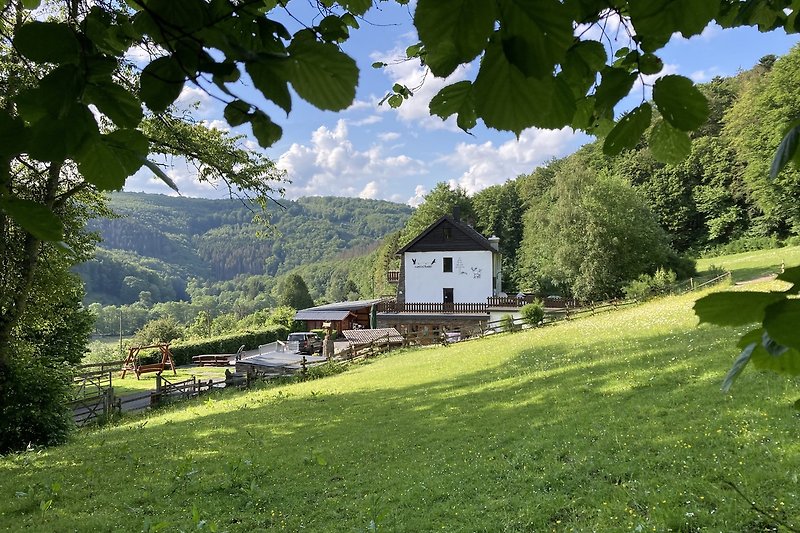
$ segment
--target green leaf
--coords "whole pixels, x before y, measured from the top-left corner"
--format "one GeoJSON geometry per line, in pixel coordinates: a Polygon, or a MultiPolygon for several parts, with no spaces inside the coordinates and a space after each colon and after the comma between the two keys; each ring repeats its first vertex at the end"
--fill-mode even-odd
{"type": "Polygon", "coordinates": [[[572,89],[573,95],[577,98],[585,96],[596,80],[597,74],[605,65],[607,57],[604,47],[597,41],[580,41],[574,45],[567,51],[565,59],[562,65],[562,70],[561,74],[572,89]]]}
{"type": "Polygon", "coordinates": [[[256,88],[267,98],[283,109],[288,114],[291,110],[292,106],[291,95],[288,87],[286,75],[286,68],[290,65],[289,60],[285,59],[265,58],[261,58],[256,62],[250,62],[246,64],[246,69],[250,76],[256,88]]]}
{"type": "Polygon", "coordinates": [[[0,108],[0,159],[6,159],[17,155],[25,151],[26,146],[27,134],[23,121],[17,117],[12,117],[0,108]]]}
{"type": "Polygon", "coordinates": [[[164,112],[179,96],[183,88],[185,80],[185,74],[177,60],[171,56],[156,59],[144,68],[141,75],[140,97],[147,107],[155,113],[164,112]]]}
{"type": "Polygon", "coordinates": [[[663,120],[659,120],[651,131],[649,143],[652,154],[659,161],[671,164],[677,164],[684,160],[691,152],[691,139],[687,133],[676,129],[663,120]]]}
{"type": "Polygon", "coordinates": [[[0,208],[4,211],[18,224],[37,239],[44,241],[59,241],[63,239],[63,223],[47,206],[30,200],[11,197],[0,198],[0,208]]]}
{"type": "Polygon", "coordinates": [[[282,128],[276,124],[263,112],[257,111],[251,116],[250,120],[253,133],[260,145],[265,148],[269,147],[282,137],[282,128]]]}
{"type": "Polygon", "coordinates": [[[84,142],[75,157],[79,170],[86,181],[90,182],[101,190],[119,190],[124,184],[128,176],[136,172],[143,163],[142,158],[147,152],[147,141],[141,133],[135,130],[118,130],[108,135],[92,136],[84,142]]]}
{"type": "Polygon", "coordinates": [[[634,148],[650,124],[652,116],[652,109],[649,103],[645,102],[624,116],[611,131],[606,138],[603,147],[603,151],[606,155],[613,156],[618,155],[622,150],[634,148]]]}
{"type": "Polygon", "coordinates": [[[287,49],[290,55],[290,67],[286,69],[288,77],[297,93],[308,102],[321,109],[337,111],[347,108],[354,100],[359,71],[354,60],[339,50],[334,44],[322,43],[306,38],[295,38],[287,49]]]}
{"type": "Polygon", "coordinates": [[[117,84],[111,83],[104,83],[87,86],[84,94],[85,102],[93,104],[119,127],[124,128],[136,127],[141,121],[143,115],[140,102],[135,96],[117,84]]]}
{"type": "Polygon", "coordinates": [[[734,380],[739,376],[749,362],[754,350],[758,344],[755,341],[746,346],[744,349],[736,359],[732,367],[726,375],[723,381],[721,388],[722,392],[726,393],[729,392],[734,380]]]}
{"type": "Polygon", "coordinates": [[[23,55],[29,59],[41,63],[77,63],[80,56],[80,45],[70,26],[62,23],[33,21],[22,25],[15,33],[13,42],[16,49],[23,55]]]}
{"type": "Polygon", "coordinates": [[[494,43],[487,48],[473,87],[477,115],[482,118],[487,126],[501,130],[508,130],[519,134],[523,129],[534,126],[549,128],[561,128],[571,121],[576,109],[574,101],[569,90],[564,87],[557,87],[561,90],[558,95],[556,81],[549,76],[542,79],[525,77],[519,69],[507,61],[500,44],[494,43]]]}
{"type": "Polygon", "coordinates": [[[341,18],[333,15],[330,15],[323,18],[317,27],[318,32],[325,41],[332,42],[341,42],[345,40],[349,37],[348,27],[341,18]]]}
{"type": "Polygon", "coordinates": [[[648,75],[653,75],[659,73],[663,68],[663,63],[661,59],[653,54],[649,53],[645,53],[640,56],[638,62],[639,71],[643,74],[648,75]]]}
{"type": "Polygon", "coordinates": [[[771,338],[782,345],[800,350],[800,306],[800,300],[795,298],[789,299],[784,297],[781,300],[771,304],[766,307],[763,322],[764,328],[771,338]]]}
{"type": "Polygon", "coordinates": [[[251,106],[242,100],[235,100],[226,105],[224,112],[224,117],[230,126],[235,127],[245,123],[245,122],[249,122],[251,106]]]}
{"type": "Polygon", "coordinates": [[[430,113],[445,119],[454,114],[457,114],[457,125],[466,132],[476,125],[477,119],[474,100],[472,94],[472,82],[465,80],[447,86],[441,89],[431,100],[429,106],[430,113]]]}
{"type": "Polygon", "coordinates": [[[642,50],[646,52],[653,52],[666,44],[674,32],[679,32],[686,38],[699,33],[719,14],[720,0],[630,0],[628,4],[629,14],[642,50]]]}
{"type": "Polygon", "coordinates": [[[526,0],[502,0],[499,4],[500,8],[501,30],[506,55],[511,63],[517,66],[525,75],[539,77],[552,76],[556,64],[562,63],[568,50],[574,44],[574,37],[571,12],[564,4],[555,0],[538,0],[534,2],[526,0]]]}
{"type": "Polygon", "coordinates": [[[705,123],[709,115],[708,103],[704,95],[696,88],[691,80],[683,76],[675,75],[669,75],[658,79],[655,84],[653,91],[653,98],[664,119],[677,129],[685,131],[690,131],[698,128],[705,123]]]}
{"type": "Polygon", "coordinates": [[[607,67],[602,70],[602,76],[600,84],[595,92],[595,107],[598,115],[611,114],[614,108],[619,101],[629,93],[637,77],[635,73],[628,72],[627,70],[611,67],[607,67]]]}
{"type": "Polygon", "coordinates": [[[98,134],[98,128],[93,115],[86,105],[74,104],[62,118],[52,118],[44,117],[30,127],[30,137],[29,152],[32,157],[41,161],[61,161],[75,153],[87,137],[98,134]]]}
{"type": "Polygon", "coordinates": [[[793,122],[788,129],[779,146],[773,159],[770,171],[770,178],[775,179],[782,169],[787,165],[789,161],[795,160],[797,164],[800,163],[800,151],[797,149],[800,148],[800,120],[793,122]]]}
{"type": "Polygon", "coordinates": [[[496,14],[496,3],[483,0],[419,0],[414,16],[414,21],[419,37],[427,51],[426,62],[435,76],[445,77],[452,73],[459,64],[469,62],[484,50],[487,40],[494,30],[496,14]]]}
{"type": "Polygon", "coordinates": [[[128,176],[132,175],[142,167],[143,160],[149,151],[149,142],[143,133],[137,130],[131,129],[118,129],[104,136],[107,143],[122,164],[128,176]]]}
{"type": "Polygon", "coordinates": [[[372,0],[341,0],[339,3],[343,6],[350,12],[356,15],[364,15],[367,11],[372,5],[372,0]]]}
{"type": "Polygon", "coordinates": [[[724,326],[738,326],[762,321],[766,307],[785,297],[781,293],[767,292],[719,292],[710,294],[698,300],[694,306],[694,310],[701,322],[709,323],[724,326]]]}

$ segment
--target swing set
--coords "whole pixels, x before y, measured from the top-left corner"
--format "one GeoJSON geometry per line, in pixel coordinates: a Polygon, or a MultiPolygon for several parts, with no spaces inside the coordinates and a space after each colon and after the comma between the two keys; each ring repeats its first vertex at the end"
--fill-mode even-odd
{"type": "Polygon", "coordinates": [[[177,375],[173,358],[169,348],[169,343],[159,343],[154,345],[142,346],[133,346],[129,348],[129,352],[125,360],[123,361],[121,379],[124,379],[128,371],[134,372],[138,380],[141,374],[151,372],[163,372],[167,367],[173,370],[174,375],[177,375]],[[161,353],[161,362],[152,364],[141,365],[139,354],[142,349],[151,349],[158,348],[161,353]]]}

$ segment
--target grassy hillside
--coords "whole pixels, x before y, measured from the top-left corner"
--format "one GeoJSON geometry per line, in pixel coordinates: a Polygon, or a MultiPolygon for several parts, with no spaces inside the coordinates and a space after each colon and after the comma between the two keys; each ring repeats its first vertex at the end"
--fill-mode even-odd
{"type": "Polygon", "coordinates": [[[776,523],[755,513],[725,482],[732,482],[760,507],[797,527],[800,454],[796,413],[790,404],[798,397],[797,381],[747,370],[727,396],[718,387],[734,356],[733,330],[697,325],[690,308],[697,295],[685,295],[547,328],[450,346],[397,353],[335,377],[238,394],[212,397],[97,430],[81,432],[68,446],[0,458],[0,529],[11,531],[152,530],[178,531],[213,525],[219,531],[362,531],[373,528],[390,531],[667,531],[771,531],[776,523]]]}
{"type": "Polygon", "coordinates": [[[766,250],[747,252],[701,259],[697,261],[697,270],[701,272],[716,267],[732,271],[734,281],[740,281],[753,279],[778,272],[782,265],[791,266],[800,264],[800,247],[794,246],[766,250]]]}

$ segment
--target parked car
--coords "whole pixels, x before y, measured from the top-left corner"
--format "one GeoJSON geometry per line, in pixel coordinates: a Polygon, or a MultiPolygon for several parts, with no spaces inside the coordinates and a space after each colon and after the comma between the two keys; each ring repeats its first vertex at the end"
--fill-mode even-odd
{"type": "Polygon", "coordinates": [[[289,351],[299,353],[312,354],[316,352],[321,353],[323,348],[323,341],[316,333],[310,332],[290,333],[287,339],[287,347],[289,351]]]}

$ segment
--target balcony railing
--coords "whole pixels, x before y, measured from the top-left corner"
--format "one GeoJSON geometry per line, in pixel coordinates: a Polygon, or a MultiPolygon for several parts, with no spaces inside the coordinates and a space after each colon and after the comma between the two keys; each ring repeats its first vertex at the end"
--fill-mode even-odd
{"type": "Polygon", "coordinates": [[[387,272],[387,282],[390,283],[399,283],[400,274],[400,270],[390,270],[388,271],[387,272]]]}
{"type": "Polygon", "coordinates": [[[378,304],[377,312],[396,313],[487,313],[487,305],[482,303],[409,303],[399,304],[395,301],[388,301],[378,304]]]}

